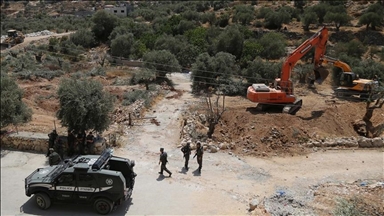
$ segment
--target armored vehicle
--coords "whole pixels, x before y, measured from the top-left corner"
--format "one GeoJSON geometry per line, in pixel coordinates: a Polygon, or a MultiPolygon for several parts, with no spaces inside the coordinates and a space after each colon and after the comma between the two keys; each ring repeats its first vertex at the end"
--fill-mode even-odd
{"type": "Polygon", "coordinates": [[[130,198],[132,193],[133,188],[135,181],[136,174],[133,169],[135,162],[125,158],[113,156],[111,149],[107,149],[100,155],[81,155],[77,156],[72,159],[68,159],[57,165],[37,169],[25,179],[25,193],[29,198],[33,193],[37,206],[41,209],[48,209],[52,202],[60,202],[80,204],[92,204],[96,211],[100,214],[109,214],[114,208],[130,198]]]}

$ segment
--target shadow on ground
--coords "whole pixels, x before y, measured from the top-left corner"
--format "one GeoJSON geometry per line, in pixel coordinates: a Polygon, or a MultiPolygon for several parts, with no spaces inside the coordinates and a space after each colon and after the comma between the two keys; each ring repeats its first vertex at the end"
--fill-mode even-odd
{"type": "MultiPolygon", "coordinates": [[[[91,204],[85,205],[87,204],[72,204],[56,203],[52,203],[52,206],[46,210],[42,210],[38,208],[33,196],[29,200],[20,207],[20,213],[23,213],[33,215],[49,215],[74,216],[95,215],[99,215],[93,208],[91,204]]],[[[131,198],[119,206],[115,207],[117,208],[108,215],[113,215],[122,216],[126,214],[129,210],[130,206],[133,205],[132,198],[131,198]]]]}

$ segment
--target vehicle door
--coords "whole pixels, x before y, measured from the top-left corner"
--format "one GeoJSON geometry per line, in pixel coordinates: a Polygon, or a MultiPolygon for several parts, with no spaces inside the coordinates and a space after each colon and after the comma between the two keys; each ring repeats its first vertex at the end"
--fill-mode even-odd
{"type": "Polygon", "coordinates": [[[77,187],[75,193],[75,199],[80,203],[85,203],[89,202],[97,187],[98,188],[99,187],[95,178],[94,174],[86,173],[78,173],[77,176],[77,187]]]}
{"type": "Polygon", "coordinates": [[[55,196],[57,200],[72,202],[74,197],[74,193],[76,186],[76,181],[74,177],[74,174],[70,173],[62,173],[61,175],[57,177],[55,184],[55,196]]]}

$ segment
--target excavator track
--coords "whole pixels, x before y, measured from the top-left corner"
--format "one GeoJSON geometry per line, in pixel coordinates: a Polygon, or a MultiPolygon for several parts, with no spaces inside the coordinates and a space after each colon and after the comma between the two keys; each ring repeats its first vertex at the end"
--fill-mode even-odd
{"type": "Polygon", "coordinates": [[[300,99],[296,100],[293,104],[286,105],[283,109],[283,113],[287,113],[291,115],[296,115],[297,112],[301,109],[302,105],[302,99],[300,99]]]}

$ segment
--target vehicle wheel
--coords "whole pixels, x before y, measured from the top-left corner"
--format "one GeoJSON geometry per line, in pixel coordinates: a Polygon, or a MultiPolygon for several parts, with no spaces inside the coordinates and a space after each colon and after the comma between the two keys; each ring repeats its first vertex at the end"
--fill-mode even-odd
{"type": "Polygon", "coordinates": [[[113,204],[109,200],[102,198],[98,198],[94,203],[94,207],[97,212],[98,213],[104,215],[105,215],[111,212],[113,208],[113,204]]]}
{"type": "Polygon", "coordinates": [[[47,194],[43,193],[38,193],[33,196],[35,196],[35,200],[37,205],[39,208],[44,210],[49,208],[51,205],[51,200],[47,194]]]}

